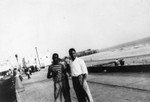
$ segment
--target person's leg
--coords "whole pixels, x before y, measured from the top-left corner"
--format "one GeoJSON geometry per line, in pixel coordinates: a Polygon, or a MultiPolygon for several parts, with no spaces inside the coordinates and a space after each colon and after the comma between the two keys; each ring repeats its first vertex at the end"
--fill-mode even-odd
{"type": "Polygon", "coordinates": [[[63,83],[59,82],[58,83],[54,83],[54,102],[62,102],[62,85],[61,84],[63,83]]]}
{"type": "Polygon", "coordinates": [[[85,95],[84,96],[85,93],[81,84],[79,77],[75,77],[74,79],[73,77],[73,86],[78,100],[78,102],[86,102],[85,95]]]}
{"type": "Polygon", "coordinates": [[[30,75],[32,75],[32,71],[30,71],[30,75]]]}
{"type": "Polygon", "coordinates": [[[27,74],[29,75],[29,80],[31,78],[30,75],[31,74],[27,74]]]}
{"type": "Polygon", "coordinates": [[[28,79],[30,79],[29,73],[28,75],[27,73],[28,79]]]}
{"type": "Polygon", "coordinates": [[[71,102],[70,91],[70,89],[68,79],[64,79],[62,82],[62,88],[63,94],[65,101],[66,102],[71,102]]]}

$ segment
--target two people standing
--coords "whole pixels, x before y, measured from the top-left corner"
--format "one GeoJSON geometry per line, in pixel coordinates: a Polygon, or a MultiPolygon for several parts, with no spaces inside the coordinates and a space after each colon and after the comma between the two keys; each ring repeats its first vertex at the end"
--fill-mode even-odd
{"type": "Polygon", "coordinates": [[[64,96],[65,102],[71,102],[69,87],[68,78],[66,75],[66,71],[64,65],[61,63],[60,62],[59,55],[56,53],[55,52],[52,56],[52,60],[53,60],[52,64],[50,65],[48,69],[47,78],[51,78],[52,76],[54,83],[54,102],[62,102],[62,95],[64,96]]]}
{"type": "Polygon", "coordinates": [[[71,60],[64,66],[60,61],[59,57],[57,53],[54,53],[52,57],[53,61],[53,63],[49,66],[47,76],[47,78],[49,78],[53,77],[54,85],[54,102],[62,102],[62,95],[64,96],[65,102],[71,102],[70,91],[70,90],[68,79],[68,75],[67,77],[66,73],[69,66],[69,68],[70,73],[68,74],[72,76],[73,89],[74,88],[78,101],[79,102],[93,102],[93,99],[91,94],[86,80],[87,78],[88,73],[87,68],[84,61],[81,59],[77,57],[76,49],[72,48],[70,50],[69,48],[69,53],[71,60]]]}

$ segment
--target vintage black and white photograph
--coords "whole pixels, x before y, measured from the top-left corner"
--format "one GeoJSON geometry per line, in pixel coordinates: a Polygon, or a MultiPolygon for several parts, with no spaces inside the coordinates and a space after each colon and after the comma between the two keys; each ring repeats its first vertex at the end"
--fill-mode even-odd
{"type": "Polygon", "coordinates": [[[150,0],[0,0],[0,102],[150,102],[150,0]]]}

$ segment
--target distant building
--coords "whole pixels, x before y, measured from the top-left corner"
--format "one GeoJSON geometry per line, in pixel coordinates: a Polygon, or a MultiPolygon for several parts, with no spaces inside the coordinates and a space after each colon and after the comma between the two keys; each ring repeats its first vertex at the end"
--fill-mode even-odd
{"type": "Polygon", "coordinates": [[[97,51],[92,49],[88,49],[83,51],[77,52],[78,57],[80,57],[89,55],[93,54],[98,52],[97,51]]]}

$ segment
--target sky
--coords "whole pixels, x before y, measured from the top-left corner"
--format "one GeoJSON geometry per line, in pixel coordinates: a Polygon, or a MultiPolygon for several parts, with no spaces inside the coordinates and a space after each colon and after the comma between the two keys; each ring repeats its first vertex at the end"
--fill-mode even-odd
{"type": "Polygon", "coordinates": [[[43,56],[45,54],[51,55],[56,52],[62,57],[68,55],[68,50],[73,47],[78,51],[89,49],[100,49],[109,47],[123,43],[143,38],[150,36],[150,18],[150,0],[0,0],[0,61],[13,57],[16,53],[20,59],[23,57],[36,57],[35,48],[36,47],[38,48],[39,56],[43,56]]]}

